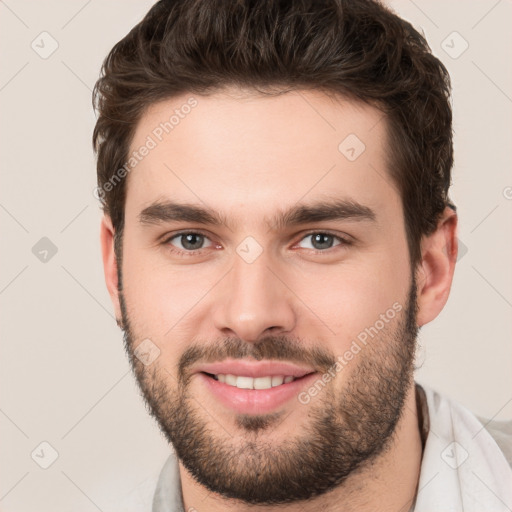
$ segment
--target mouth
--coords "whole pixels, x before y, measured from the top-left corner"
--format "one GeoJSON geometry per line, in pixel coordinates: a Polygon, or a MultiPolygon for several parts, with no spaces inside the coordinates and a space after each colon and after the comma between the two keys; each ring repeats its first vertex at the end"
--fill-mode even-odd
{"type": "Polygon", "coordinates": [[[231,374],[213,374],[205,372],[200,372],[210,378],[227,385],[241,389],[265,390],[280,386],[302,379],[313,372],[298,377],[291,375],[278,375],[257,377],[243,376],[239,376],[231,374]]]}
{"type": "Polygon", "coordinates": [[[255,378],[241,375],[225,374],[215,374],[202,371],[196,373],[205,393],[212,397],[215,401],[221,404],[230,411],[248,414],[263,414],[270,413],[285,406],[291,406],[295,400],[302,405],[298,399],[300,393],[314,382],[319,376],[318,372],[307,373],[301,376],[279,375],[257,377],[255,378]]]}

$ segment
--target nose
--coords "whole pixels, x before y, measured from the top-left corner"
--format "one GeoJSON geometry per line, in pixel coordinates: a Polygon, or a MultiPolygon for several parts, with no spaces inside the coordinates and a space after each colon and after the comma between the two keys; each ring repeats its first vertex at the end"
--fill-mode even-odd
{"type": "Polygon", "coordinates": [[[237,337],[242,340],[249,342],[255,342],[263,336],[268,335],[276,335],[292,331],[296,324],[297,317],[293,302],[295,297],[276,265],[271,266],[264,252],[255,262],[248,263],[236,255],[233,268],[223,280],[219,290],[218,303],[214,311],[213,320],[216,328],[224,335],[237,337]]]}

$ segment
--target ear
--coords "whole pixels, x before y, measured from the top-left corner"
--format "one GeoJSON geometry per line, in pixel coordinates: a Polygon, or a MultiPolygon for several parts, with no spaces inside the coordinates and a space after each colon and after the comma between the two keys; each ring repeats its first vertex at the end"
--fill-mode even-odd
{"type": "Polygon", "coordinates": [[[438,224],[436,231],[427,237],[422,238],[421,245],[422,259],[416,270],[417,294],[418,307],[417,324],[420,327],[435,319],[445,306],[449,295],[457,258],[458,249],[457,228],[458,217],[455,211],[450,207],[446,207],[438,224]]]}
{"type": "Polygon", "coordinates": [[[105,279],[106,285],[112,301],[115,313],[117,323],[121,326],[122,317],[119,299],[117,264],[114,248],[114,230],[111,219],[108,215],[104,215],[101,222],[100,229],[100,239],[105,279]]]}

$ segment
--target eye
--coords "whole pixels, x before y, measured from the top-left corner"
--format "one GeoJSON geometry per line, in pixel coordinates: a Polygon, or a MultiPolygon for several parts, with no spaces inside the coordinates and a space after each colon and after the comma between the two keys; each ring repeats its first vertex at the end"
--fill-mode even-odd
{"type": "MultiPolygon", "coordinates": [[[[207,236],[199,232],[185,231],[184,232],[176,233],[166,238],[162,243],[173,252],[179,255],[187,255],[200,254],[202,250],[216,245],[207,236]]],[[[297,246],[319,252],[325,252],[337,246],[346,246],[351,245],[351,241],[343,237],[326,232],[311,232],[303,237],[297,246]]]]}
{"type": "Polygon", "coordinates": [[[350,245],[350,241],[346,239],[339,236],[324,232],[313,232],[305,236],[301,241],[302,242],[309,239],[312,241],[305,248],[311,249],[323,252],[327,249],[340,245],[350,245]],[[339,243],[334,243],[337,241],[339,243]]]}
{"type": "Polygon", "coordinates": [[[214,244],[204,235],[200,233],[196,232],[183,232],[174,235],[164,241],[164,245],[170,245],[177,248],[179,250],[176,252],[187,252],[198,251],[214,244]],[[204,245],[206,241],[209,245],[204,245]]]}

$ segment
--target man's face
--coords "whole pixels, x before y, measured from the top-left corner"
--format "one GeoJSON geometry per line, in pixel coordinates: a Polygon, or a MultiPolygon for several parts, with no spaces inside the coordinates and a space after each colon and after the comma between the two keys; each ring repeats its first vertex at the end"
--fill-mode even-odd
{"type": "MultiPolygon", "coordinates": [[[[386,127],[380,111],[345,100],[337,102],[318,92],[297,92],[274,97],[216,94],[210,96],[186,95],[153,105],[140,121],[130,150],[146,145],[149,136],[157,143],[128,176],[123,241],[121,308],[127,349],[143,394],[160,426],[188,471],[205,487],[222,495],[253,503],[284,503],[325,493],[387,448],[411,385],[415,336],[415,284],[410,267],[401,200],[386,168],[386,127]],[[236,361],[250,365],[263,388],[277,380],[263,378],[308,373],[305,377],[266,390],[238,389],[253,382],[246,379],[218,381],[205,373],[229,373],[207,364],[236,361]],[[168,134],[155,129],[193,96],[198,102],[194,108],[181,110],[179,120],[168,134]],[[153,207],[168,202],[209,210],[223,221],[218,224],[179,208],[153,207]],[[158,357],[148,365],[133,356],[140,345],[158,357]],[[268,361],[295,365],[286,369],[256,366],[268,361]],[[328,208],[338,202],[337,216],[328,208]]],[[[245,377],[252,374],[241,367],[231,371],[245,377]]]]}

